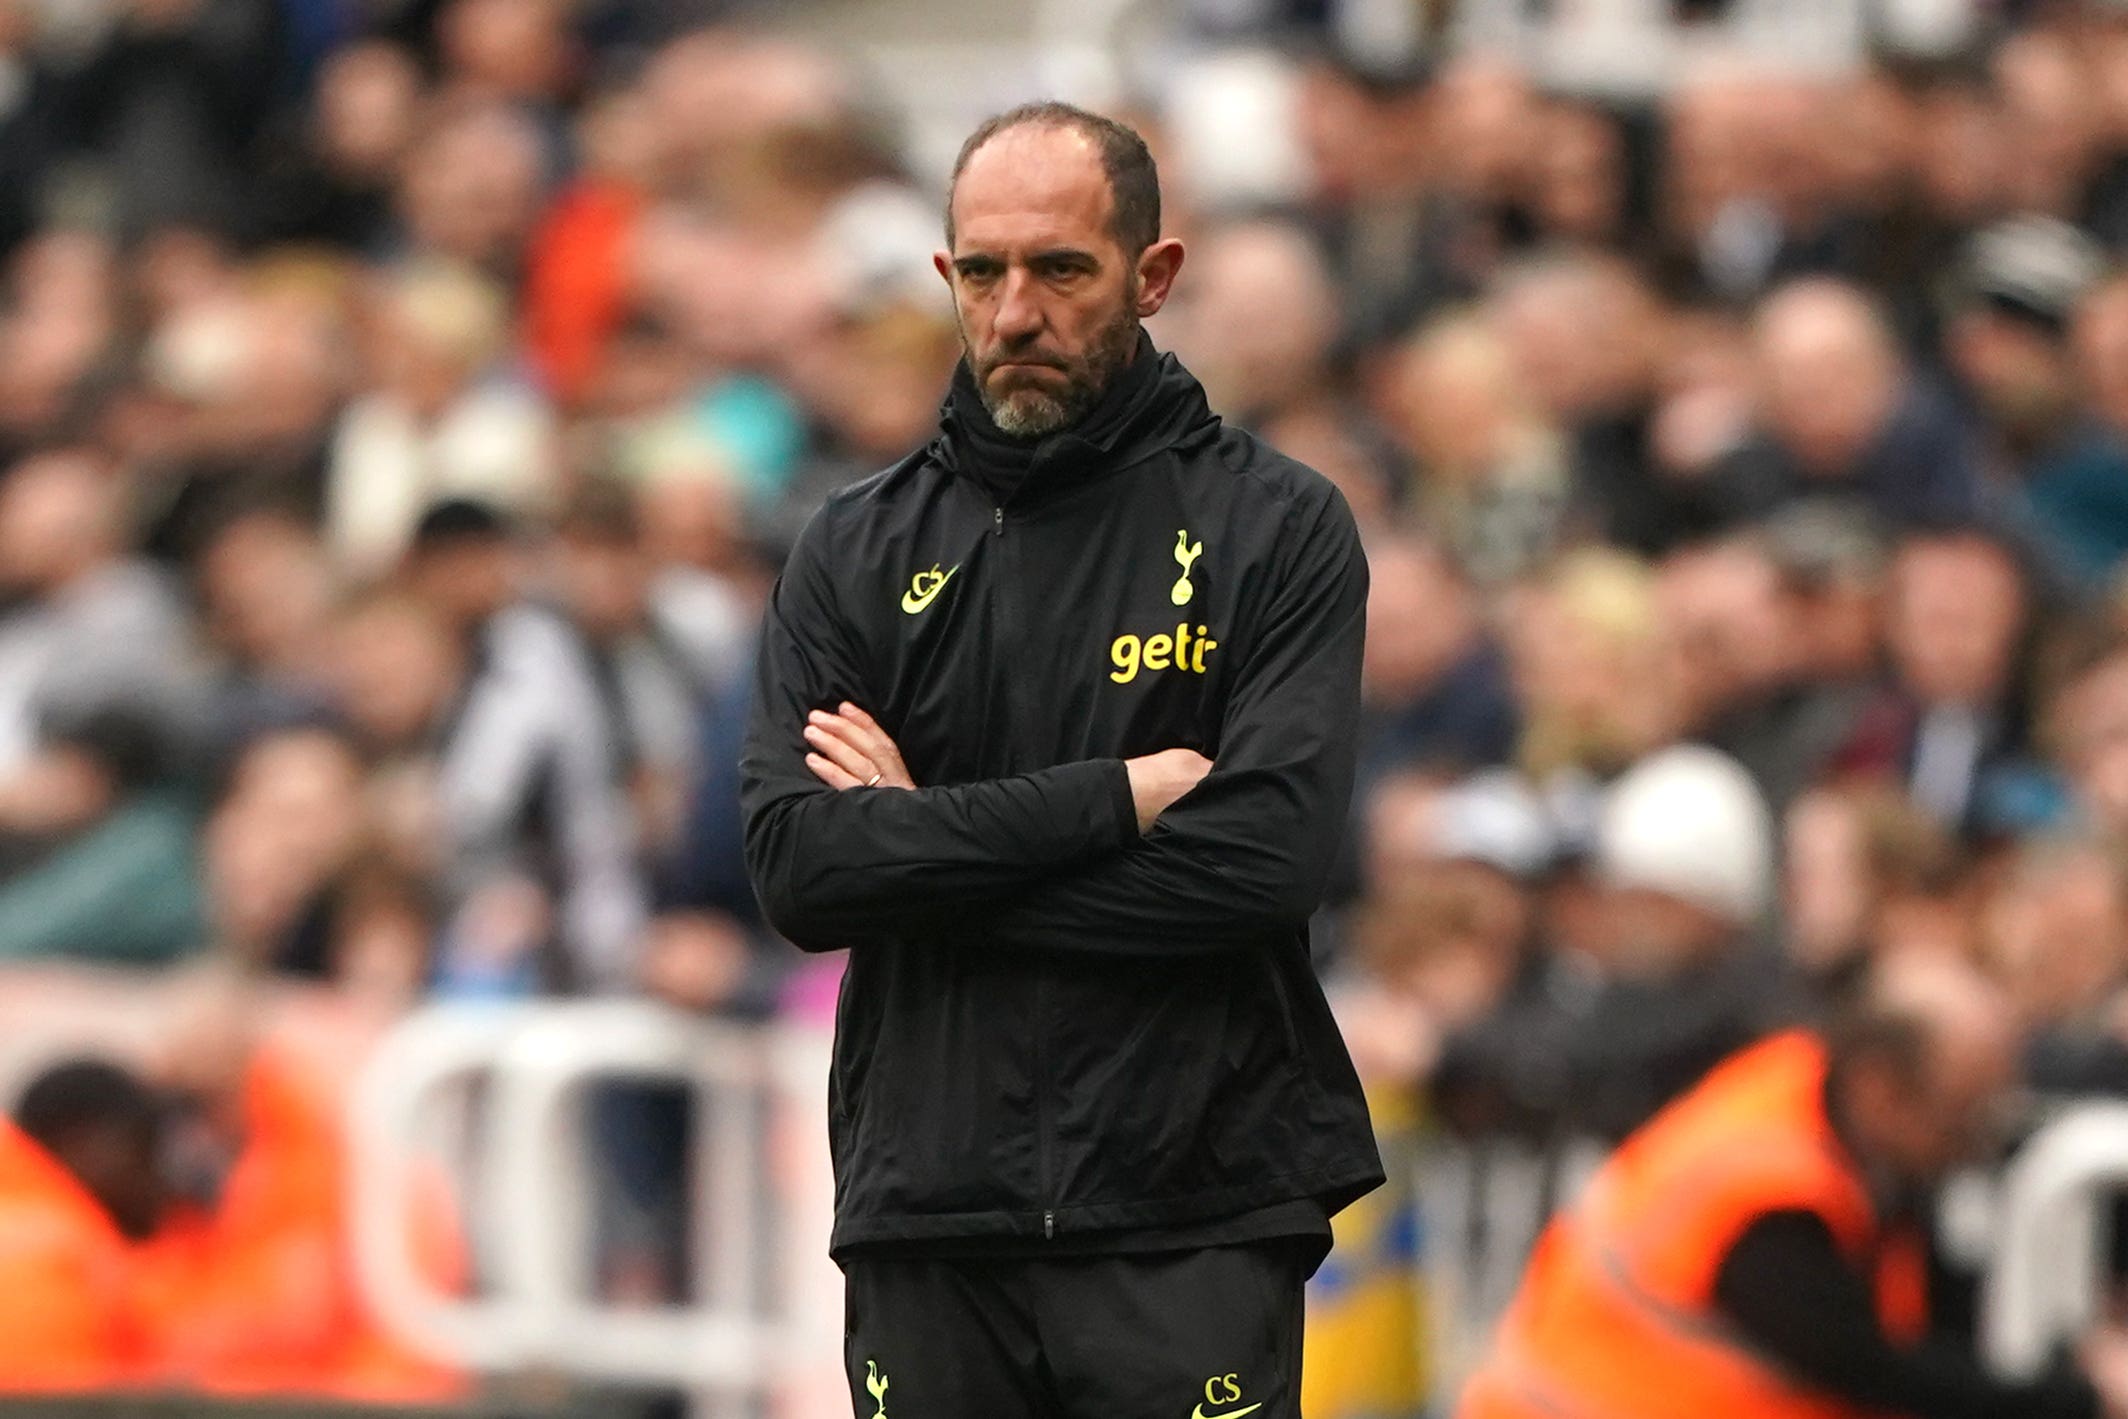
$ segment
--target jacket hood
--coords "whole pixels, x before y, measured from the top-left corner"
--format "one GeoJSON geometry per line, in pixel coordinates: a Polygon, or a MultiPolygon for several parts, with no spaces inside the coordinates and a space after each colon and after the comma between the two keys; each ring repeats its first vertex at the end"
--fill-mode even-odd
{"type": "MultiPolygon", "coordinates": [[[[1195,448],[1216,439],[1222,422],[1211,410],[1202,386],[1173,353],[1160,352],[1141,329],[1136,354],[1098,404],[1081,422],[1030,444],[1027,483],[1038,488],[1135,465],[1162,453],[1195,448]]],[[[934,462],[957,476],[973,475],[984,461],[984,446],[1009,441],[989,419],[965,356],[958,364],[940,412],[940,432],[928,450],[934,462]]]]}

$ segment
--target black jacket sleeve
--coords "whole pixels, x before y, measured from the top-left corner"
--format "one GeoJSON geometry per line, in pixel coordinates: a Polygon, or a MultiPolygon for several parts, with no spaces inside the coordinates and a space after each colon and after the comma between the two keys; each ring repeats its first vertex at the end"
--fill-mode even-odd
{"type": "Polygon", "coordinates": [[[1866,1283],[1840,1255],[1823,1220],[1809,1212],[1771,1212],[1748,1227],[1725,1258],[1715,1283],[1715,1303],[1751,1343],[1803,1380],[1858,1405],[1916,1419],[2095,1419],[2100,1410],[2094,1390],[2072,1372],[2020,1385],[2000,1382],[1947,1344],[1935,1340],[1910,1349],[1896,1346],[1882,1333],[1866,1283]]]}
{"type": "Polygon", "coordinates": [[[742,762],[741,790],[748,871],[768,921],[803,950],[826,951],[901,932],[937,927],[975,902],[1018,890],[1077,861],[1113,851],[1139,835],[1126,772],[1121,759],[1089,760],[1009,778],[912,790],[831,790],[804,765],[806,713],[848,700],[870,707],[858,641],[837,609],[828,570],[832,503],[803,534],[771,598],[758,652],[755,700],[742,762]]]}
{"type": "Polygon", "coordinates": [[[1251,627],[1246,626],[1210,774],[1160,818],[1151,832],[1117,852],[1062,873],[964,920],[967,942],[985,949],[1059,949],[1130,954],[1187,954],[1260,945],[1267,937],[1301,930],[1321,899],[1344,828],[1353,780],[1368,573],[1355,525],[1341,497],[1325,486],[1320,502],[1294,511],[1303,521],[1251,627]]]}

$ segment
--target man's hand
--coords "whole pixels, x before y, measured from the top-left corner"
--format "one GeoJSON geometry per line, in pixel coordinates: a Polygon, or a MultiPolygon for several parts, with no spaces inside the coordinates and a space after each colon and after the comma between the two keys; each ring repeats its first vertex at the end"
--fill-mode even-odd
{"type": "Polygon", "coordinates": [[[915,788],[896,745],[874,719],[859,707],[845,700],[834,712],[813,710],[802,733],[812,749],[805,757],[806,766],[821,780],[837,790],[865,787],[915,788]]]}
{"type": "Polygon", "coordinates": [[[1212,768],[1212,761],[1191,749],[1172,749],[1125,761],[1141,833],[1148,832],[1161,813],[1195,787],[1212,768]]]}

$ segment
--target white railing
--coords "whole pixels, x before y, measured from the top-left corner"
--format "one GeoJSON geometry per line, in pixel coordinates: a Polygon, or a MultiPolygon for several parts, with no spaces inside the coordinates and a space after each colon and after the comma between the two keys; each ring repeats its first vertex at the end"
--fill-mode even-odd
{"type": "Polygon", "coordinates": [[[480,1370],[548,1369],[592,1379],[670,1386],[699,1394],[710,1411],[767,1402],[836,1351],[819,1343],[820,1271],[827,1268],[824,1209],[808,1205],[807,1167],[790,1162],[825,1134],[826,1040],[817,1032],[710,1024],[639,1002],[589,1001],[528,1006],[442,1005],[421,1009],[382,1040],[352,1099],[354,1250],[361,1280],[384,1325],[437,1358],[480,1370]],[[665,1307],[622,1307],[593,1295],[591,1150],[579,1135],[580,1103],[588,1086],[625,1080],[685,1085],[692,1093],[691,1302],[665,1307]],[[449,1153],[453,1135],[462,1143],[456,1167],[462,1211],[480,1232],[473,1252],[489,1262],[478,1295],[437,1292],[410,1251],[417,1169],[449,1153]]]}
{"type": "Polygon", "coordinates": [[[2072,1105],[2021,1148],[2004,1175],[1998,1201],[1994,1251],[1982,1300],[1982,1343],[1991,1364],[2006,1375],[2029,1377],[2045,1367],[2062,1341],[2075,1339],[2098,1316],[2107,1229],[2103,1212],[2110,1190],[2128,1183],[2128,1103],[2108,1102],[2072,1105]]]}
{"type": "MultiPolygon", "coordinates": [[[[489,1372],[542,1368],[591,1379],[674,1386],[701,1395],[707,1412],[744,1412],[752,1406],[833,1390],[840,1285],[825,1255],[829,1204],[824,1156],[825,1032],[713,1025],[632,1001],[519,1006],[431,1006],[412,1016],[381,1041],[361,1077],[353,1099],[353,1213],[359,1274],[383,1322],[438,1359],[489,1372]],[[625,1309],[592,1293],[591,1153],[575,1127],[584,1088],[620,1079],[683,1084],[694,1094],[691,1222],[695,1298],[685,1306],[625,1309]],[[413,1173],[450,1137],[473,1141],[453,1166],[466,1216],[492,1226],[492,1273],[476,1296],[443,1295],[423,1275],[409,1248],[413,1173]]],[[[2128,1183],[2128,1103],[2071,1103],[2027,1142],[1998,1176],[1964,1179],[1953,1240],[1984,1273],[1982,1348],[2004,1375],[2032,1374],[2098,1313],[2107,1189],[2128,1183]]],[[[1593,1145],[1544,1148],[1497,1142],[1423,1148],[1414,1192],[1422,1212],[1433,1325],[1420,1342],[1445,1394],[1477,1356],[1547,1215],[1570,1200],[1597,1158],[1593,1145]]]]}

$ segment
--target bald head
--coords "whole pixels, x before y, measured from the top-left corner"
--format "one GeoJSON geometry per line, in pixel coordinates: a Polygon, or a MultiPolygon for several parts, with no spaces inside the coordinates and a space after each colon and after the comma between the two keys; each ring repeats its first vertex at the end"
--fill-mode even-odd
{"type": "Polygon", "coordinates": [[[2007,997],[1975,967],[1957,958],[1910,956],[1879,964],[1861,1000],[1832,1031],[1832,1065],[1837,1102],[1852,1145],[1868,1161],[1919,1187],[1935,1183],[1951,1170],[1986,1153],[2001,1103],[2014,1083],[2019,1042],[2015,1014],[2007,997]]]}
{"type": "Polygon", "coordinates": [[[1029,157],[1024,140],[1061,133],[1076,137],[1101,170],[1109,192],[1108,224],[1111,234],[1128,256],[1136,256],[1159,239],[1161,212],[1157,170],[1146,144],[1134,129],[1088,110],[1055,101],[1021,106],[986,121],[967,138],[956,160],[949,189],[944,231],[949,249],[953,247],[960,216],[955,207],[963,176],[977,156],[1005,139],[1006,151],[991,155],[1005,165],[1029,157]]]}
{"type": "Polygon", "coordinates": [[[1754,324],[1754,344],[1769,430],[1811,477],[1837,478],[1847,474],[1893,416],[1904,370],[1893,334],[1881,313],[1860,290],[1841,282],[1815,277],[1784,286],[1764,303],[1754,324]]]}

